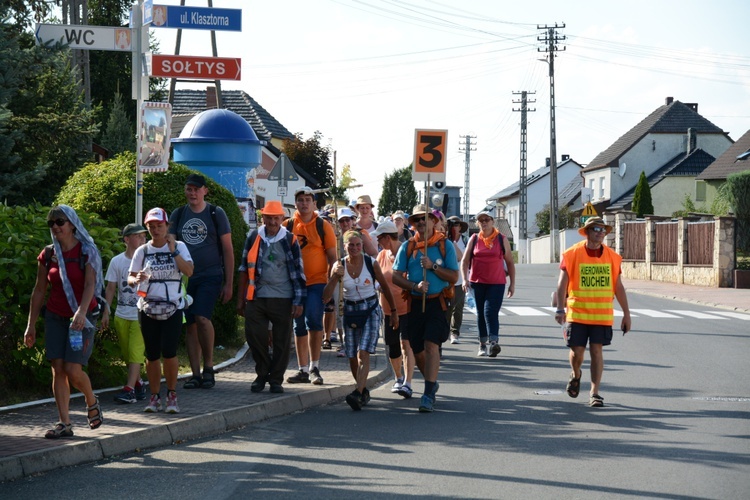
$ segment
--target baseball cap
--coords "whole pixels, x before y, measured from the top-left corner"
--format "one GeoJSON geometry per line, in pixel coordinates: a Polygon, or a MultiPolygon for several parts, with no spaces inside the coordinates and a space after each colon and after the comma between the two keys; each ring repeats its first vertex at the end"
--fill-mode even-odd
{"type": "Polygon", "coordinates": [[[356,216],[351,209],[345,207],[338,210],[338,220],[340,220],[344,218],[355,218],[356,216]]]}
{"type": "Polygon", "coordinates": [[[121,236],[129,236],[135,234],[144,233],[148,231],[141,225],[134,223],[130,223],[124,227],[121,233],[121,236]]]}
{"type": "Polygon", "coordinates": [[[168,217],[166,212],[164,209],[156,207],[149,210],[146,215],[144,220],[144,224],[151,222],[161,222],[168,223],[168,217]]]}
{"type": "Polygon", "coordinates": [[[315,194],[312,188],[308,186],[303,186],[294,191],[296,192],[294,194],[295,199],[301,194],[305,194],[310,195],[314,198],[315,198],[315,194]]]}
{"type": "Polygon", "coordinates": [[[370,235],[373,239],[377,239],[381,234],[395,234],[399,232],[394,222],[388,220],[384,220],[386,221],[381,222],[378,226],[370,235]]]}
{"type": "Polygon", "coordinates": [[[186,185],[194,185],[197,187],[202,187],[206,185],[206,180],[202,175],[194,174],[190,174],[187,178],[185,182],[186,185]]]}

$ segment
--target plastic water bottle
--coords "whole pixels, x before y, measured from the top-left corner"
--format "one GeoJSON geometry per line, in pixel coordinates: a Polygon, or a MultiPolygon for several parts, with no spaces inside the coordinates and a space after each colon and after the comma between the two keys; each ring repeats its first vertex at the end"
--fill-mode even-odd
{"type": "Polygon", "coordinates": [[[72,350],[77,351],[81,351],[83,348],[83,338],[82,334],[83,334],[82,330],[75,329],[72,325],[72,321],[69,330],[69,340],[72,350]]]}
{"type": "Polygon", "coordinates": [[[142,272],[146,275],[146,279],[142,281],[138,284],[137,291],[137,295],[140,297],[146,297],[147,295],[149,280],[152,274],[151,269],[151,261],[147,261],[142,272]]]}

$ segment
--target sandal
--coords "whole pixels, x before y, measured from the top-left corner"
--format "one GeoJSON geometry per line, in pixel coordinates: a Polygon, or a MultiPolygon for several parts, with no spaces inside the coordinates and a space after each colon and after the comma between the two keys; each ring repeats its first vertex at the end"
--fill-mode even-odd
{"type": "Polygon", "coordinates": [[[184,389],[192,389],[201,388],[203,379],[199,376],[192,376],[183,386],[184,389]]]}
{"type": "Polygon", "coordinates": [[[66,437],[72,437],[74,434],[72,430],[72,424],[65,424],[59,421],[54,427],[46,432],[44,437],[48,439],[56,439],[66,437]]]}
{"type": "Polygon", "coordinates": [[[86,407],[87,414],[87,418],[90,429],[94,430],[98,428],[102,425],[103,421],[103,417],[99,402],[98,397],[96,397],[96,402],[94,405],[86,407]],[[93,411],[97,412],[91,417],[91,412],[95,412],[93,411]]]}
{"type": "Polygon", "coordinates": [[[333,349],[332,348],[331,341],[329,340],[324,340],[322,344],[322,349],[329,350],[333,349]]]}
{"type": "Polygon", "coordinates": [[[214,370],[211,368],[204,368],[202,375],[202,382],[200,387],[204,389],[209,389],[215,386],[214,370]]]}
{"type": "Polygon", "coordinates": [[[567,394],[572,398],[577,398],[579,394],[580,388],[580,382],[581,376],[576,378],[574,374],[571,373],[568,384],[567,383],[566,390],[567,394]]]}
{"type": "Polygon", "coordinates": [[[589,406],[592,407],[602,407],[604,406],[603,402],[603,398],[599,395],[598,394],[594,394],[590,396],[589,406]]]}

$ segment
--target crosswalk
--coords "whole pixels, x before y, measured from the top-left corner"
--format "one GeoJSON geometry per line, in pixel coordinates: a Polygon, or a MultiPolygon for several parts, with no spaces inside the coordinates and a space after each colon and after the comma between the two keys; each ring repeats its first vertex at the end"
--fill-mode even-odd
{"type": "MultiPolygon", "coordinates": [[[[641,317],[675,319],[725,320],[735,319],[745,321],[750,321],[750,314],[730,311],[719,311],[715,310],[707,311],[700,311],[693,308],[689,309],[680,309],[658,310],[636,308],[638,309],[631,309],[631,318],[641,317]]],[[[507,307],[502,307],[499,316],[521,316],[525,317],[544,316],[554,316],[556,308],[539,306],[540,307],[522,306],[509,306],[507,307]]],[[[614,315],[621,318],[623,314],[621,310],[615,309],[614,315]]],[[[476,315],[476,309],[468,305],[465,308],[476,315]]]]}

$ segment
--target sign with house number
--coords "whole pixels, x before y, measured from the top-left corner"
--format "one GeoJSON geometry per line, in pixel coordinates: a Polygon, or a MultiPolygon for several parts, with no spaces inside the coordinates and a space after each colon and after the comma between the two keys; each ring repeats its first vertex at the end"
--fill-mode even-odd
{"type": "Polygon", "coordinates": [[[446,182],[446,156],[447,130],[416,129],[415,132],[415,152],[412,173],[412,177],[414,181],[446,182]]]}

